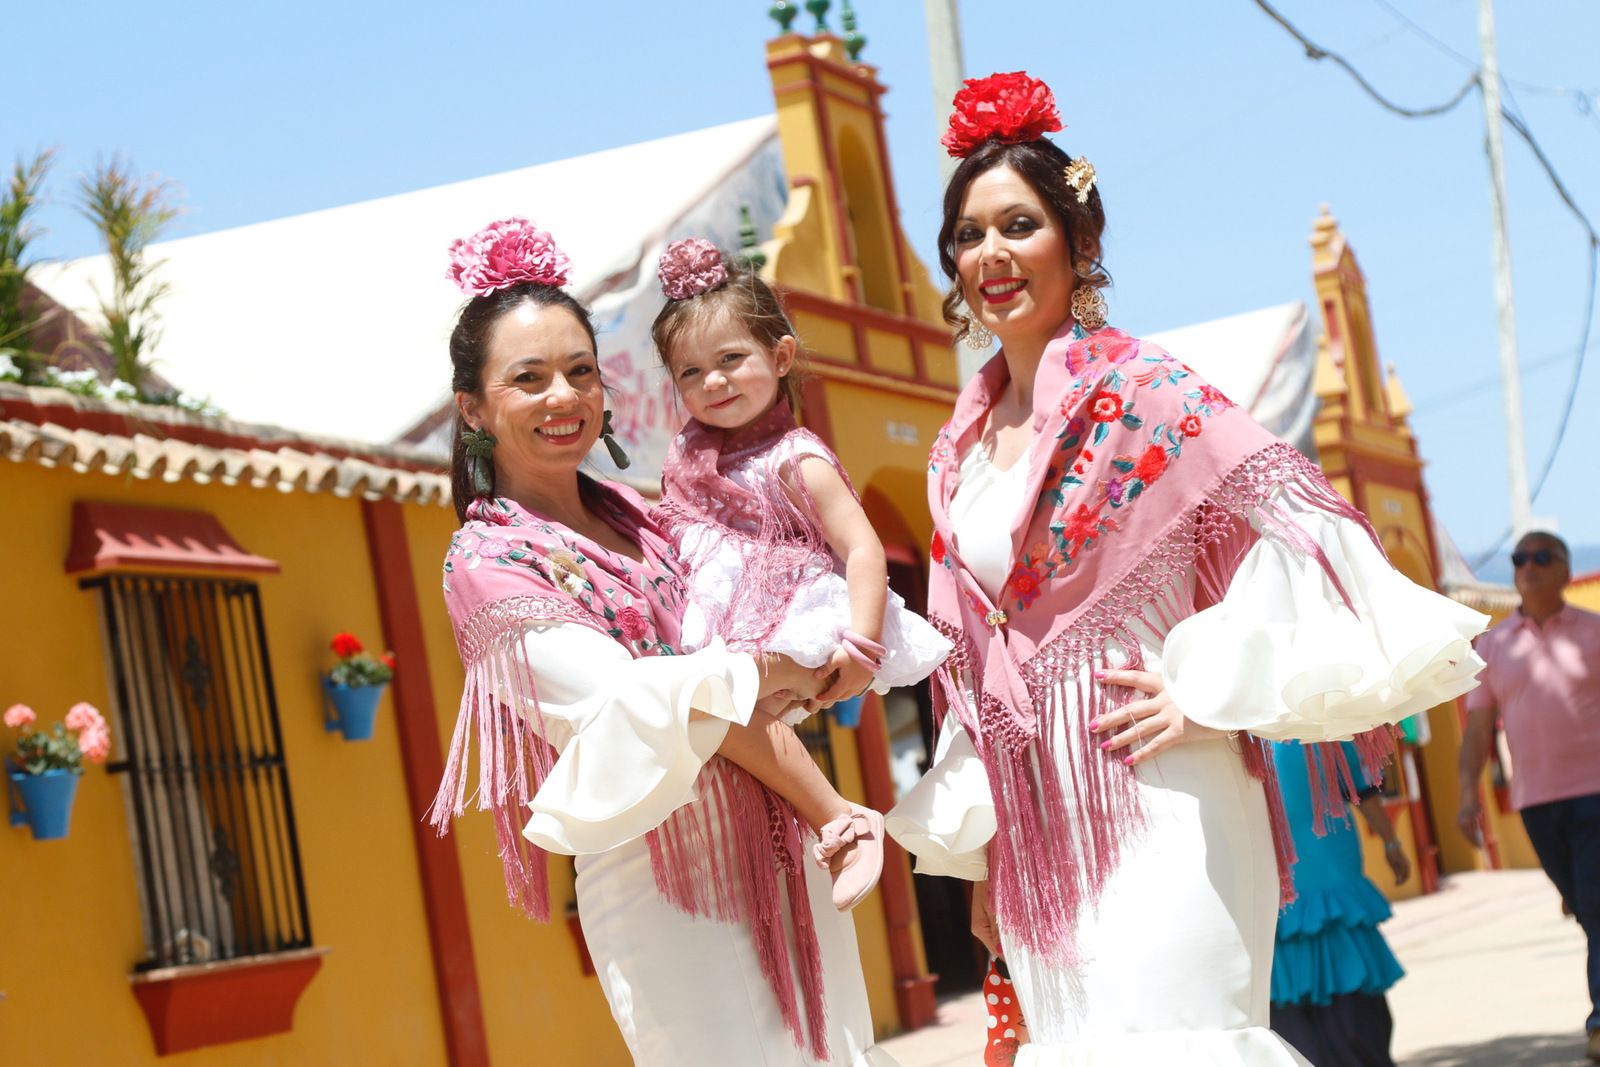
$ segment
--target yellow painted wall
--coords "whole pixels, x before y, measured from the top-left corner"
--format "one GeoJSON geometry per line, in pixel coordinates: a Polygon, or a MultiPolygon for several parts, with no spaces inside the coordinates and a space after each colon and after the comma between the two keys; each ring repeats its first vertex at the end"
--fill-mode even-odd
{"type": "Polygon", "coordinates": [[[1600,612],[1600,575],[1589,575],[1574,580],[1567,589],[1565,598],[1568,603],[1586,610],[1600,612]]]}
{"type": "MultiPolygon", "coordinates": [[[[88,499],[209,510],[249,550],[281,561],[284,573],[259,581],[314,941],[332,950],[299,1002],[292,1033],[185,1054],[181,1061],[221,1065],[351,1062],[438,1064],[445,1055],[395,730],[387,700],[374,741],[350,744],[323,729],[318,674],[331,664],[326,641],[346,628],[375,645],[381,636],[358,503],[323,495],[143,481],[0,462],[0,496],[6,503],[0,538],[6,611],[0,612],[0,703],[25,702],[47,720],[60,717],[71,703],[85,698],[106,712],[118,736],[120,724],[109,695],[95,597],[63,572],[73,499],[88,499]]],[[[0,899],[6,901],[7,931],[0,943],[0,1042],[7,1064],[156,1063],[152,1039],[127,983],[142,942],[128,818],[120,778],[92,765],[80,782],[71,835],[65,841],[33,842],[25,829],[0,830],[0,899]]]]}
{"type": "Polygon", "coordinates": [[[927,507],[927,455],[936,434],[950,416],[951,406],[946,402],[890,393],[875,389],[832,381],[825,386],[828,408],[837,452],[861,494],[875,488],[893,503],[917,539],[919,550],[931,537],[932,528],[927,507]],[[903,430],[908,427],[915,431],[910,435],[903,430]]]}

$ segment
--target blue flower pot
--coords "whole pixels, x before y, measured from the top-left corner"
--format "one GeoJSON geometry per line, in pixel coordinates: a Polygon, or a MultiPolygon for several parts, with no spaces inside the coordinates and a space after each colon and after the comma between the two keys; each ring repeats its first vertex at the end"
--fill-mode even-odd
{"type": "Polygon", "coordinates": [[[378,705],[386,685],[382,684],[353,687],[336,684],[327,677],[323,679],[325,692],[332,714],[325,717],[325,729],[330,732],[338,729],[347,741],[367,740],[372,739],[378,705]]]}
{"type": "Polygon", "coordinates": [[[68,837],[72,807],[80,775],[66,770],[49,770],[37,776],[14,770],[7,766],[14,793],[14,801],[10,816],[11,826],[28,825],[35,840],[58,840],[68,837]]]}
{"type": "Polygon", "coordinates": [[[835,703],[829,709],[837,724],[842,727],[853,728],[859,726],[862,706],[866,694],[862,694],[855,697],[835,703]]]}

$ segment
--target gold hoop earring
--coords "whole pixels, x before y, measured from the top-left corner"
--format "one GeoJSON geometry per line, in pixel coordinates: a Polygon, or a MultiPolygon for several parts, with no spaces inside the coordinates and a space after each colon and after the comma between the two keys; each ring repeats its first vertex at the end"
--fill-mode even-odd
{"type": "Polygon", "coordinates": [[[1074,289],[1071,299],[1070,310],[1075,320],[1086,330],[1096,330],[1104,326],[1107,320],[1107,307],[1106,302],[1098,287],[1081,283],[1074,289]]]}

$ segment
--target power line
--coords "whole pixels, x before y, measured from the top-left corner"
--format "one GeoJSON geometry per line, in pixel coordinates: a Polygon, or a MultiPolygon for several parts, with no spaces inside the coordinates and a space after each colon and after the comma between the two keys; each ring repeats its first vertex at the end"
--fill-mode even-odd
{"type": "Polygon", "coordinates": [[[1311,40],[1264,0],[1252,0],[1258,7],[1301,43],[1310,59],[1317,61],[1328,59],[1348,73],[1372,99],[1390,111],[1408,118],[1421,118],[1441,115],[1459,105],[1473,87],[1479,83],[1477,69],[1452,97],[1439,105],[1421,108],[1411,108],[1395,103],[1380,92],[1343,56],[1322,47],[1311,40]]]}
{"type": "Polygon", "coordinates": [[[1412,30],[1416,34],[1442,52],[1463,63],[1469,68],[1476,71],[1479,65],[1477,59],[1466,56],[1418,24],[1388,0],[1374,0],[1374,2],[1385,9],[1396,19],[1412,30]]]}
{"type": "MultiPolygon", "coordinates": [[[[1529,496],[1530,501],[1539,495],[1559,453],[1571,416],[1590,338],[1597,285],[1600,280],[1600,235],[1573,197],[1525,120],[1502,105],[1499,109],[1502,118],[1527,144],[1554,187],[1558,196],[1577,219],[1587,235],[1589,256],[1589,277],[1581,338],[1574,362],[1573,375],[1556,435],[1541,471],[1529,496]]],[[[1315,43],[1264,0],[1252,1],[1299,42],[1312,60],[1329,59],[1346,71],[1368,95],[1388,110],[1408,118],[1434,117],[1455,108],[1474,85],[1482,89],[1481,70],[1478,65],[1416,24],[1385,0],[1375,0],[1419,34],[1438,47],[1473,66],[1473,74],[1458,93],[1443,104],[1428,108],[1409,108],[1396,104],[1381,93],[1344,57],[1315,43]]],[[[1513,531],[1507,530],[1473,567],[1480,566],[1501,548],[1513,531]]]]}

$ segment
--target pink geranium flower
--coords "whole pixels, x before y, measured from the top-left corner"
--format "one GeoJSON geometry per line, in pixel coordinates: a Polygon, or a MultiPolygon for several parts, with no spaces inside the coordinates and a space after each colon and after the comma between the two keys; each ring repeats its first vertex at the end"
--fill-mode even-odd
{"type": "Polygon", "coordinates": [[[110,754],[110,735],[107,727],[102,723],[84,730],[79,736],[78,743],[84,758],[97,763],[104,762],[110,754]]]}
{"type": "Polygon", "coordinates": [[[11,706],[4,713],[3,719],[5,726],[12,728],[20,728],[30,725],[36,721],[36,716],[33,710],[26,705],[18,703],[11,706]]]}
{"type": "Polygon", "coordinates": [[[74,731],[81,731],[98,727],[103,728],[105,724],[104,718],[96,708],[86,702],[81,702],[74,705],[69,709],[65,721],[67,728],[74,731]]]}

